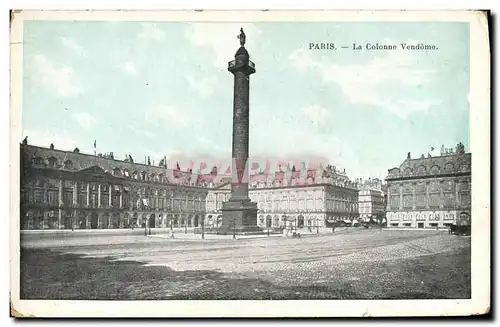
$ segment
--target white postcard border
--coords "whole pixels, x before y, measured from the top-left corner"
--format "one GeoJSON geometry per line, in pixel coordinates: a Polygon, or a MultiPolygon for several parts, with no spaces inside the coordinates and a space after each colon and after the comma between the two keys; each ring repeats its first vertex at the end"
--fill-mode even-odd
{"type": "Polygon", "coordinates": [[[488,22],[484,13],[476,11],[279,11],[272,10],[250,11],[109,11],[29,11],[15,12],[11,21],[11,76],[10,157],[10,235],[11,313],[16,316],[30,317],[300,317],[351,316],[421,316],[482,314],[489,311],[490,299],[490,97],[490,60],[488,22]],[[300,21],[385,21],[398,22],[403,21],[424,22],[441,21],[470,23],[470,147],[472,155],[472,172],[471,195],[472,201],[471,280],[472,298],[467,300],[342,300],[228,301],[224,300],[206,301],[84,301],[19,300],[19,293],[19,245],[19,144],[21,140],[22,74],[22,42],[23,20],[118,20],[141,21],[300,21]]]}

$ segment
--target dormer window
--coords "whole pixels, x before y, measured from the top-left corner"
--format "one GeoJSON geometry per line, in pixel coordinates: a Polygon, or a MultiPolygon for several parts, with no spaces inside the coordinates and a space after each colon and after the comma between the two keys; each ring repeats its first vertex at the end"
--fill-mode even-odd
{"type": "Polygon", "coordinates": [[[35,165],[42,165],[43,163],[43,159],[41,157],[37,156],[38,157],[35,157],[32,159],[32,163],[35,165]]]}
{"type": "Polygon", "coordinates": [[[50,157],[48,160],[48,166],[51,167],[56,167],[57,163],[57,159],[54,157],[50,157]]]}
{"type": "Polygon", "coordinates": [[[125,169],[123,172],[124,176],[126,177],[130,177],[128,170],[125,169]]]}
{"type": "Polygon", "coordinates": [[[121,172],[119,168],[114,168],[113,171],[113,175],[116,176],[121,176],[121,172]]]}
{"type": "Polygon", "coordinates": [[[72,164],[71,160],[68,160],[64,162],[64,169],[72,169],[73,167],[73,162],[72,164]]]}

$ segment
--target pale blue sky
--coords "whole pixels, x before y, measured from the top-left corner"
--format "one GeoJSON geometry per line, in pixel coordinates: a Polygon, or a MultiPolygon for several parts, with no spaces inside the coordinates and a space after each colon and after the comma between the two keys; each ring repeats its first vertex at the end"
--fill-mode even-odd
{"type": "Polygon", "coordinates": [[[165,155],[175,161],[177,157],[202,157],[208,154],[230,160],[232,113],[233,79],[226,67],[239,46],[237,37],[241,25],[247,34],[247,48],[258,72],[251,76],[250,107],[250,156],[325,157],[332,164],[345,169],[350,177],[385,177],[388,169],[399,165],[409,150],[415,157],[427,152],[430,144],[439,150],[441,143],[453,148],[460,141],[469,147],[469,46],[468,25],[464,23],[216,23],[67,22],[29,21],[24,24],[23,136],[28,135],[30,143],[48,147],[51,142],[58,148],[70,150],[77,146],[84,152],[92,153],[95,139],[98,152],[114,152],[115,158],[122,159],[129,153],[140,163],[148,155],[157,162],[165,155]],[[435,44],[439,51],[353,51],[349,49],[334,51],[307,50],[310,42],[334,42],[338,46],[351,44],[419,42],[435,44]]]}

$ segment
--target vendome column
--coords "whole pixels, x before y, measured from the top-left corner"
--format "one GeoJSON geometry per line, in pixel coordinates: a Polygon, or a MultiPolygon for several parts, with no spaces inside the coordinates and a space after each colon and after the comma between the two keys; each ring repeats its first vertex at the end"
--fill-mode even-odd
{"type": "Polygon", "coordinates": [[[228,69],[234,76],[233,120],[232,153],[232,163],[231,194],[229,201],[225,202],[222,207],[223,217],[221,226],[219,232],[228,233],[235,231],[237,233],[242,233],[258,231],[257,220],[257,204],[251,201],[248,195],[248,187],[249,175],[248,166],[249,144],[249,76],[255,72],[255,64],[249,60],[249,55],[244,46],[246,38],[242,28],[239,37],[240,43],[240,47],[235,55],[235,60],[229,62],[228,69]]]}

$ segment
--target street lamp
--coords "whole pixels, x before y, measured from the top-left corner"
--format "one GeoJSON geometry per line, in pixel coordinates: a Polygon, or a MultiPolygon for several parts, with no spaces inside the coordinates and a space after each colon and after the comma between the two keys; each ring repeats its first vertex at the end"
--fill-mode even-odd
{"type": "Polygon", "coordinates": [[[236,239],[235,232],[235,218],[234,216],[232,221],[233,223],[233,239],[236,239]]]}
{"type": "Polygon", "coordinates": [[[201,221],[202,235],[202,239],[204,239],[204,216],[203,216],[201,221]]]}

